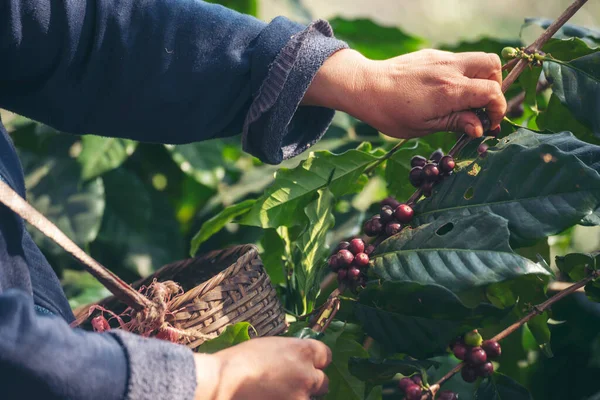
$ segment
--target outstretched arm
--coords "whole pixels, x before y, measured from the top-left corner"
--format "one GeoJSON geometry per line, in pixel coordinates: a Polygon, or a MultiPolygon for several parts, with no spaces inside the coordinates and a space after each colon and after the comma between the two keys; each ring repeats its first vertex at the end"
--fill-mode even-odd
{"type": "Polygon", "coordinates": [[[327,57],[347,45],[334,39],[328,24],[322,21],[306,27],[278,17],[269,24],[217,5],[196,0],[2,0],[0,6],[0,106],[45,123],[65,132],[125,137],[143,141],[170,143],[185,143],[244,132],[245,149],[273,164],[302,151],[323,135],[334,111],[318,107],[297,108],[314,75],[327,57]]]}

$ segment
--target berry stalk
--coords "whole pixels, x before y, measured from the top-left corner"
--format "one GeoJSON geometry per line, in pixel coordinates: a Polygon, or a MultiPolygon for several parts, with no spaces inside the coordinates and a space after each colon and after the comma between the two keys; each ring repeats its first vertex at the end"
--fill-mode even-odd
{"type": "MultiPolygon", "coordinates": [[[[588,283],[600,277],[600,270],[591,271],[590,275],[565,289],[559,292],[542,303],[533,307],[532,311],[522,318],[494,336],[490,341],[498,342],[509,336],[534,317],[544,312],[552,306],[556,302],[584,287],[588,283]]],[[[437,382],[429,388],[429,393],[423,396],[422,400],[432,399],[443,384],[451,378],[455,374],[461,370],[466,364],[463,362],[456,366],[445,375],[437,382]]]]}

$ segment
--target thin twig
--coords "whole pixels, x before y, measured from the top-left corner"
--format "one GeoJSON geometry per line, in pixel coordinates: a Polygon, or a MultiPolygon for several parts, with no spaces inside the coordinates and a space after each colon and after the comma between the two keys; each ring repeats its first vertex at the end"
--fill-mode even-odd
{"type": "MultiPolygon", "coordinates": [[[[534,308],[530,313],[495,336],[492,340],[499,341],[515,331],[535,316],[542,313],[553,304],[557,301],[585,286],[587,283],[600,276],[599,271],[594,271],[591,275],[579,282],[559,292],[544,302],[534,308]]],[[[588,0],[575,0],[561,15],[558,19],[553,22],[531,45],[527,47],[527,51],[533,52],[538,50],[569,20],[588,0]]],[[[524,60],[519,60],[507,76],[502,83],[502,92],[505,93],[527,66],[528,62],[524,60]]],[[[423,395],[423,399],[433,398],[443,383],[449,379],[463,367],[464,363],[460,363],[451,370],[438,381],[430,387],[428,393],[423,395]]],[[[461,141],[466,143],[470,139],[462,140],[467,135],[463,135],[452,149],[457,148],[461,141]]]]}
{"type": "Polygon", "coordinates": [[[368,174],[371,172],[378,166],[393,155],[402,147],[408,142],[408,139],[401,139],[397,144],[384,155],[373,163],[372,165],[366,168],[363,172],[364,174],[368,174]]]}
{"type": "MultiPolygon", "coordinates": [[[[518,109],[523,103],[525,99],[525,95],[526,95],[525,91],[522,91],[507,102],[507,115],[511,116],[511,114],[516,114],[518,109]]],[[[536,93],[540,93],[550,87],[550,83],[544,79],[538,82],[536,86],[536,93]]]]}
{"type": "MultiPolygon", "coordinates": [[[[532,53],[541,49],[546,42],[588,1],[586,0],[575,0],[535,41],[524,50],[527,52],[532,53]]],[[[508,62],[503,68],[503,70],[512,70],[510,71],[519,70],[519,74],[523,71],[528,63],[527,61],[514,59],[508,62]]],[[[513,80],[507,85],[509,86],[515,81],[513,80]]],[[[508,79],[508,77],[504,80],[508,79]]]]}

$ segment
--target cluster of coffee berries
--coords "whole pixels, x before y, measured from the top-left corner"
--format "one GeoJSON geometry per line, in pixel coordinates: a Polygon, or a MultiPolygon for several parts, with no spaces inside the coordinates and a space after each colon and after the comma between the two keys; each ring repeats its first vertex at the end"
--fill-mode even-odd
{"type": "Polygon", "coordinates": [[[382,207],[379,213],[368,219],[363,227],[365,234],[372,237],[382,235],[386,237],[392,236],[400,232],[404,226],[412,220],[414,213],[413,209],[407,204],[401,204],[395,199],[391,197],[388,197],[381,202],[382,207]]]}
{"type": "Polygon", "coordinates": [[[469,383],[473,382],[479,377],[488,377],[492,375],[494,371],[493,364],[489,361],[498,358],[501,354],[501,348],[498,342],[491,340],[482,341],[483,339],[477,330],[473,330],[454,341],[451,346],[452,351],[457,358],[465,362],[465,364],[461,370],[461,374],[464,381],[469,383]]]}
{"type": "Polygon", "coordinates": [[[422,396],[422,375],[417,374],[410,377],[406,377],[401,379],[398,384],[399,389],[404,393],[405,399],[410,400],[420,400],[422,396]]]}
{"type": "Polygon", "coordinates": [[[444,154],[440,148],[432,153],[428,159],[419,155],[415,156],[411,159],[411,166],[412,168],[409,173],[409,179],[412,185],[423,190],[423,194],[427,197],[431,196],[433,185],[444,177],[452,174],[456,164],[452,156],[444,154]]]}
{"type": "Polygon", "coordinates": [[[367,271],[370,259],[369,256],[374,250],[374,245],[366,245],[362,239],[358,238],[354,238],[350,242],[344,241],[339,243],[334,253],[328,260],[330,269],[338,274],[338,282],[347,284],[352,287],[357,286],[364,286],[366,283],[367,271]]]}

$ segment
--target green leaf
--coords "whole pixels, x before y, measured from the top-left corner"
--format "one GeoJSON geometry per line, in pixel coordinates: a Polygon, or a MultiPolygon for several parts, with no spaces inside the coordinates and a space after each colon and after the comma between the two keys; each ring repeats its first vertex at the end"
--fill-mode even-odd
{"type": "Polygon", "coordinates": [[[84,135],[81,140],[81,152],[77,158],[82,167],[82,176],[84,180],[92,179],[118,167],[134,152],[137,146],[137,142],[125,139],[88,135],[84,135]]]}
{"type": "Polygon", "coordinates": [[[573,253],[563,256],[556,256],[556,264],[560,271],[567,275],[571,279],[574,281],[584,280],[587,274],[586,270],[593,270],[597,269],[595,255],[582,253],[573,253]]]}
{"type": "Polygon", "coordinates": [[[527,390],[527,389],[508,376],[497,373],[496,372],[492,377],[484,380],[478,388],[475,394],[475,400],[532,400],[531,394],[527,390]]]}
{"type": "MultiPolygon", "coordinates": [[[[295,252],[294,261],[295,268],[294,272],[298,281],[299,287],[309,305],[315,300],[319,289],[321,273],[323,270],[324,259],[328,254],[328,249],[326,245],[326,236],[330,228],[334,225],[335,219],[333,215],[334,202],[334,198],[331,192],[327,189],[322,189],[317,192],[318,197],[305,208],[305,212],[309,223],[307,228],[295,243],[295,252]]],[[[309,308],[306,312],[311,312],[309,308]]]]}
{"type": "Polygon", "coordinates": [[[473,308],[467,307],[456,294],[439,285],[423,285],[415,283],[385,282],[381,286],[372,284],[360,293],[358,302],[343,302],[342,307],[353,307],[355,316],[362,324],[366,332],[389,351],[407,354],[420,359],[445,352],[449,342],[458,335],[469,329],[482,326],[486,319],[495,320],[506,314],[508,310],[498,309],[490,304],[482,303],[473,308]]]}
{"type": "Polygon", "coordinates": [[[548,62],[544,63],[544,72],[548,81],[552,83],[552,88],[553,92],[564,105],[568,107],[575,117],[582,123],[592,130],[595,136],[600,137],[600,115],[597,111],[597,100],[600,96],[600,51],[586,56],[575,59],[569,62],[570,67],[552,62],[548,62]]]}
{"type": "Polygon", "coordinates": [[[549,328],[548,323],[549,316],[547,311],[532,318],[527,324],[537,343],[545,352],[548,357],[552,357],[552,352],[550,347],[551,333],[549,328]]]}
{"type": "Polygon", "coordinates": [[[380,360],[369,358],[364,358],[352,357],[349,362],[349,369],[352,374],[362,380],[368,383],[378,385],[391,381],[396,374],[401,374],[405,376],[410,376],[416,373],[425,374],[427,369],[434,367],[438,367],[440,363],[430,360],[418,360],[406,357],[393,358],[380,360]]]}
{"type": "MultiPolygon", "coordinates": [[[[105,206],[103,181],[99,177],[82,184],[81,168],[76,160],[66,157],[45,156],[30,153],[26,151],[20,151],[19,156],[24,169],[28,200],[31,205],[55,224],[72,240],[82,247],[95,239],[99,231],[105,206]]],[[[64,251],[39,231],[33,227],[30,231],[35,242],[46,251],[53,254],[60,254],[64,251]]]]}
{"type": "Polygon", "coordinates": [[[220,182],[224,179],[226,170],[224,166],[225,162],[223,155],[225,147],[225,141],[218,139],[183,145],[165,145],[175,163],[179,166],[182,171],[200,183],[211,188],[216,188],[220,182]]]}
{"type": "Polygon", "coordinates": [[[360,191],[364,183],[357,182],[364,169],[377,158],[366,152],[355,150],[350,150],[337,156],[327,151],[316,152],[294,169],[281,169],[277,174],[274,184],[256,202],[249,213],[242,219],[241,223],[266,228],[276,228],[280,226],[292,226],[302,224],[305,219],[303,211],[304,207],[313,200],[318,190],[326,185],[333,171],[333,178],[328,188],[336,198],[349,193],[356,193],[360,191]]]}
{"type": "MultiPolygon", "coordinates": [[[[590,45],[600,44],[600,31],[590,29],[570,24],[564,24],[553,37],[558,39],[562,39],[574,37],[580,38],[590,45]]],[[[553,21],[553,20],[545,18],[526,18],[524,25],[525,26],[532,24],[538,25],[544,29],[547,29],[553,21]]]]}
{"type": "Polygon", "coordinates": [[[283,284],[286,282],[286,278],[283,259],[285,252],[285,244],[284,242],[275,229],[266,229],[260,241],[263,251],[260,255],[264,266],[271,281],[275,285],[283,284]]]}
{"type": "Polygon", "coordinates": [[[229,326],[225,330],[225,331],[215,338],[204,342],[196,351],[200,353],[212,354],[225,349],[244,342],[250,339],[249,330],[252,329],[251,324],[247,322],[240,322],[229,326]]]}
{"type": "Polygon", "coordinates": [[[597,47],[591,47],[583,40],[579,38],[574,37],[566,39],[560,39],[552,38],[543,46],[542,50],[556,59],[564,61],[569,61],[579,57],[585,56],[594,53],[600,49],[597,47]]]}
{"type": "Polygon", "coordinates": [[[600,139],[594,135],[591,129],[577,120],[571,111],[560,100],[555,94],[552,94],[545,110],[541,111],[536,120],[537,125],[541,129],[557,133],[565,131],[573,132],[578,138],[586,142],[596,144],[600,144],[600,139]]]}
{"type": "Polygon", "coordinates": [[[525,129],[520,129],[512,134],[500,140],[496,147],[501,150],[511,145],[519,145],[530,148],[544,144],[548,144],[556,147],[564,153],[575,156],[587,166],[597,171],[600,171],[600,146],[590,144],[575,137],[573,133],[569,132],[561,132],[554,134],[541,134],[525,129]]]}
{"type": "Polygon", "coordinates": [[[190,253],[192,257],[196,254],[201,244],[207,240],[236,218],[248,212],[257,201],[253,199],[249,199],[237,204],[225,208],[219,213],[202,224],[201,228],[192,239],[190,253]]]}
{"type": "MultiPolygon", "coordinates": [[[[527,245],[536,240],[557,233],[577,223],[587,216],[593,214],[600,204],[600,177],[596,171],[589,168],[571,152],[564,152],[555,146],[544,143],[535,144],[529,147],[513,143],[514,134],[501,139],[499,146],[488,149],[486,157],[475,159],[472,164],[446,179],[435,188],[433,196],[418,203],[415,209],[415,218],[414,223],[419,224],[430,222],[445,215],[460,215],[465,216],[484,211],[495,213],[507,219],[511,235],[511,243],[520,246],[527,245]]],[[[596,151],[594,145],[588,145],[589,149],[596,151]]],[[[572,143],[576,143],[573,137],[572,143]]]]}
{"type": "Polygon", "coordinates": [[[381,243],[372,257],[374,266],[373,271],[384,280],[403,282],[417,282],[423,284],[437,284],[456,292],[507,280],[523,275],[534,274],[548,275],[551,273],[541,266],[513,252],[508,243],[509,235],[507,220],[494,214],[482,213],[468,216],[456,215],[438,219],[415,229],[407,229],[381,243]]]}
{"type": "Polygon", "coordinates": [[[336,37],[347,42],[352,48],[360,52],[367,57],[373,59],[385,59],[412,52],[420,49],[425,45],[425,41],[420,38],[408,35],[401,30],[395,27],[386,27],[379,25],[368,19],[359,19],[349,20],[337,17],[329,21],[332,27],[336,37]]]}
{"type": "Polygon", "coordinates": [[[365,383],[352,375],[348,367],[349,361],[352,357],[368,357],[368,353],[360,344],[353,340],[342,336],[335,342],[335,347],[332,347],[333,359],[331,364],[325,371],[329,379],[329,392],[324,398],[328,400],[363,400],[365,391],[365,383]]]}

